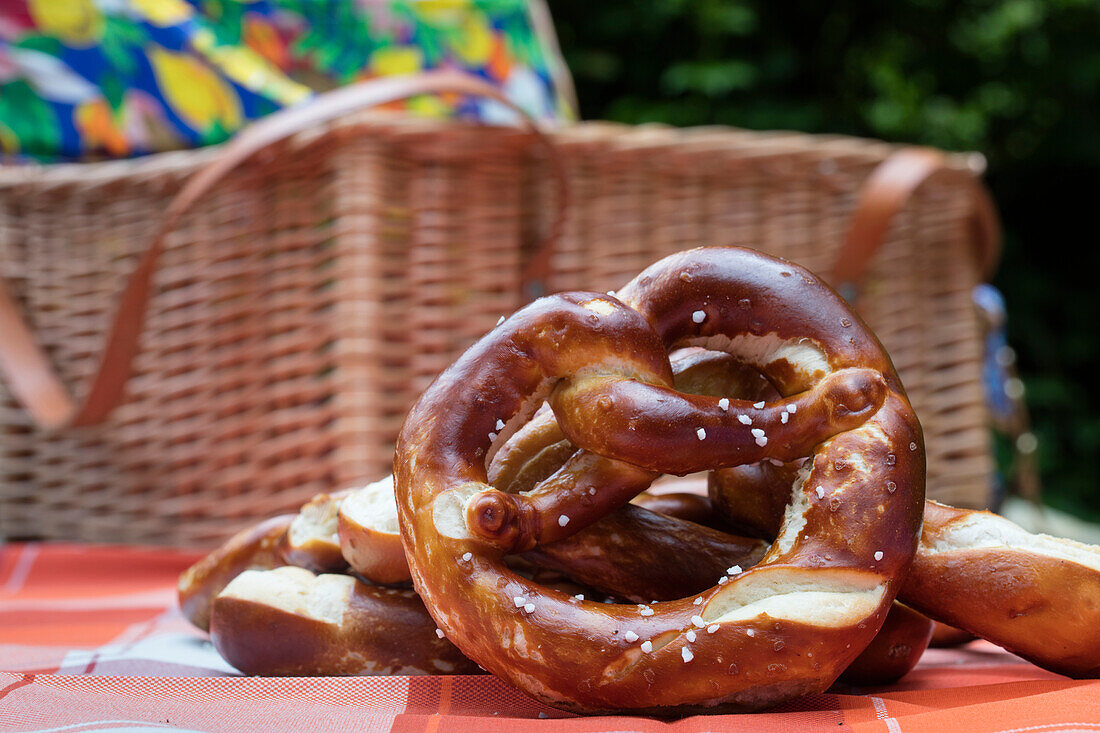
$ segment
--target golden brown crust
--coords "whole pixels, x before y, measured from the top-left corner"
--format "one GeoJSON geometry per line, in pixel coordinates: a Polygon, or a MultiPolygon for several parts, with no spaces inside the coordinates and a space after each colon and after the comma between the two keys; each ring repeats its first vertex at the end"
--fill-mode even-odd
{"type": "Polygon", "coordinates": [[[396,515],[396,505],[394,501],[392,476],[387,476],[379,481],[352,492],[341,502],[337,512],[339,543],[343,558],[354,572],[373,583],[389,585],[410,583],[411,577],[401,541],[396,515]]]}
{"type": "Polygon", "coordinates": [[[655,513],[724,531],[729,528],[715,512],[711,500],[707,497],[700,494],[685,492],[654,493],[646,491],[634,497],[630,503],[655,513]]]}
{"type": "Polygon", "coordinates": [[[841,675],[840,680],[853,685],[874,686],[890,684],[898,680],[913,669],[928,646],[933,632],[933,621],[902,604],[895,601],[878,633],[870,643],[841,675]]]}
{"type": "Polygon", "coordinates": [[[933,621],[934,627],[932,638],[928,646],[935,648],[948,648],[960,646],[975,640],[977,637],[969,632],[948,625],[938,621],[933,621]]]}
{"type": "Polygon", "coordinates": [[[902,590],[902,600],[930,617],[989,640],[1049,670],[1077,678],[1100,678],[1100,547],[1028,533],[1004,519],[990,513],[948,507],[934,502],[927,502],[920,550],[902,590]]]}
{"type": "Polygon", "coordinates": [[[708,473],[708,494],[715,512],[729,524],[733,530],[749,536],[771,539],[777,536],[781,527],[791,487],[796,479],[801,466],[799,460],[776,464],[765,462],[716,470],[708,473]]]}
{"type": "Polygon", "coordinates": [[[680,599],[709,588],[732,567],[740,566],[746,569],[758,563],[768,549],[768,543],[758,540],[746,540],[688,521],[656,513],[635,505],[627,505],[605,516],[598,522],[567,538],[537,547],[523,556],[535,565],[556,570],[577,582],[620,599],[641,603],[680,599]],[[690,548],[690,561],[681,562],[687,544],[690,548]]]}
{"type": "Polygon", "coordinates": [[[343,498],[352,490],[346,489],[335,492],[318,494],[301,507],[288,529],[286,539],[283,545],[283,553],[286,564],[308,569],[317,573],[344,572],[348,566],[342,554],[338,533],[338,510],[343,498]]]}
{"type": "Polygon", "coordinates": [[[804,393],[757,407],[747,400],[731,400],[728,409],[720,409],[713,398],[657,389],[640,382],[624,382],[615,386],[614,408],[631,417],[620,427],[599,419],[604,395],[603,385],[577,381],[555,389],[554,399],[568,404],[574,417],[562,424],[567,438],[575,445],[591,445],[593,454],[608,456],[654,472],[680,475],[725,466],[742,465],[768,459],[786,461],[807,456],[822,439],[861,426],[883,406],[886,396],[886,382],[876,371],[852,367],[828,374],[804,393]],[[751,418],[753,428],[739,422],[742,416],[751,418]],[[646,406],[658,403],[663,409],[655,411],[646,406]],[[622,433],[608,428],[623,427],[622,433]],[[702,429],[704,438],[697,437],[702,429]]]}
{"type": "Polygon", "coordinates": [[[302,568],[286,567],[268,571],[249,571],[239,576],[214,600],[210,636],[220,654],[244,674],[271,676],[459,674],[474,674],[480,670],[445,639],[437,636],[435,624],[413,591],[373,587],[348,576],[326,575],[316,576],[302,568]]]}
{"type": "Polygon", "coordinates": [[[689,347],[676,350],[669,355],[674,374],[674,385],[678,391],[690,394],[733,397],[750,402],[773,401],[780,398],[780,394],[759,370],[727,353],[707,350],[699,347],[689,347]]]}
{"type": "Polygon", "coordinates": [[[572,710],[679,710],[721,705],[752,709],[827,687],[870,640],[885,616],[918,539],[924,474],[921,431],[882,347],[835,294],[802,268],[746,250],[713,247],[675,255],[652,266],[615,298],[594,294],[566,294],[543,299],[515,314],[474,346],[436,380],[410,413],[400,435],[394,466],[401,526],[415,586],[441,627],[469,657],[537,698],[572,710]],[[563,530],[539,540],[564,539],[630,498],[566,491],[557,502],[547,498],[534,513],[516,512],[513,524],[473,507],[515,506],[488,485],[485,461],[500,422],[511,424],[541,402],[546,392],[564,434],[578,447],[657,472],[683,472],[814,453],[783,531],[763,562],[735,579],[705,591],[698,605],[690,598],[643,606],[590,603],[536,585],[503,567],[501,545],[524,547],[532,527],[563,530]],[[719,344],[765,374],[785,398],[762,406],[689,396],[672,389],[666,350],[680,345],[719,344]],[[502,528],[503,544],[485,540],[502,528]],[[753,429],[738,418],[752,416],[753,429]]]}
{"type": "Polygon", "coordinates": [[[488,472],[489,483],[500,490],[510,493],[528,492],[563,466],[576,449],[565,437],[548,405],[543,405],[526,424],[519,428],[493,456],[488,472]]]}
{"type": "Polygon", "coordinates": [[[271,518],[238,533],[182,573],[178,581],[178,599],[182,614],[193,624],[204,631],[209,631],[211,607],[215,596],[240,573],[250,569],[272,569],[285,564],[282,554],[282,546],[288,528],[295,515],[288,514],[271,518]]]}

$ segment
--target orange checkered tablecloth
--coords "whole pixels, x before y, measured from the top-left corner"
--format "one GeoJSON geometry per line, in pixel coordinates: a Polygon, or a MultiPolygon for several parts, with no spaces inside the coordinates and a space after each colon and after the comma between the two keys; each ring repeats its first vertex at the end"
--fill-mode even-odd
{"type": "Polygon", "coordinates": [[[243,678],[216,655],[204,635],[190,627],[175,607],[175,578],[196,556],[162,549],[51,544],[13,544],[0,547],[0,731],[81,731],[179,729],[203,731],[279,730],[316,732],[325,730],[510,732],[520,730],[576,732],[603,731],[792,731],[843,730],[904,732],[957,730],[970,732],[1033,733],[1060,731],[1100,731],[1100,681],[1075,681],[1042,670],[987,643],[978,642],[956,650],[929,650],[917,669],[895,686],[863,690],[838,687],[764,713],[667,719],[619,716],[581,718],[541,705],[493,677],[243,678]]]}

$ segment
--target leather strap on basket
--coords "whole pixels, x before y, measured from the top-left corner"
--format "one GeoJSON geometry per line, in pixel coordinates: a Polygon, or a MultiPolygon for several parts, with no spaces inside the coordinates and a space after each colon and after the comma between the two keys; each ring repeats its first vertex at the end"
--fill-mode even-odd
{"type": "Polygon", "coordinates": [[[166,210],[148,248],[141,255],[121,295],[100,362],[82,403],[77,401],[66,388],[0,277],[0,368],[13,394],[43,429],[90,425],[102,422],[122,398],[138,348],[156,270],[166,237],[184,214],[231,171],[274,143],[346,114],[421,94],[453,93],[492,98],[520,115],[526,127],[550,150],[548,159],[557,184],[558,213],[549,233],[521,275],[525,294],[548,272],[550,253],[562,229],[567,203],[567,180],[550,140],[540,132],[533,119],[490,84],[460,72],[444,70],[411,76],[377,79],[326,92],[303,105],[286,109],[261,119],[225,144],[219,156],[188,179],[166,210]]]}
{"type": "MultiPolygon", "coordinates": [[[[946,154],[934,148],[902,148],[888,157],[875,169],[863,184],[846,238],[832,272],[832,281],[842,296],[852,304],[859,296],[859,286],[875,254],[884,242],[887,231],[896,214],[901,211],[920,186],[935,174],[952,169],[946,154]]],[[[999,257],[1001,244],[1001,230],[997,214],[989,193],[976,177],[967,176],[967,187],[971,200],[971,239],[975,264],[982,278],[989,278],[999,257]]]]}

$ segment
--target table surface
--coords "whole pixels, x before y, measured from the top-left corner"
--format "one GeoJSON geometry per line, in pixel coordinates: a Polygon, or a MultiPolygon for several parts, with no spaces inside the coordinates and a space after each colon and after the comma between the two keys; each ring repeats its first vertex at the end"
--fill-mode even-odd
{"type": "Polygon", "coordinates": [[[578,717],[540,704],[492,676],[342,678],[252,678],[240,676],[215,653],[205,635],[188,625],[175,604],[175,577],[197,556],[165,549],[61,544],[11,544],[0,547],[0,731],[178,730],[219,731],[263,730],[470,731],[481,733],[522,730],[559,731],[793,731],[812,730],[1025,732],[1100,731],[1100,680],[1073,680],[1044,671],[983,641],[952,650],[929,650],[916,669],[895,686],[864,689],[837,686],[764,713],[664,719],[626,716],[578,717]]]}

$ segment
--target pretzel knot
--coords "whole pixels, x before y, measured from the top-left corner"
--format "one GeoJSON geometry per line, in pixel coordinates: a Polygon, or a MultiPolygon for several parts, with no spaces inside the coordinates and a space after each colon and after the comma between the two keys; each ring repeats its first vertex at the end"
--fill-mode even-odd
{"type": "Polygon", "coordinates": [[[750,710],[825,689],[873,638],[891,604],[918,543],[924,487],[924,450],[919,425],[881,344],[835,293],[807,271],[792,264],[739,248],[703,248],[674,255],[654,264],[617,294],[569,293],[543,298],[516,313],[472,347],[427,390],[404,422],[395,457],[395,486],[403,538],[415,587],[447,638],[478,664],[545,702],[576,711],[670,711],[715,706],[750,710]],[[682,473],[809,456],[796,478],[779,536],[760,563],[744,573],[735,567],[700,595],[652,604],[603,604],[572,597],[528,580],[505,567],[503,555],[567,537],[629,500],[660,473],[682,473]],[[568,441],[581,448],[561,470],[525,493],[506,494],[488,485],[486,465],[492,452],[547,399],[568,441]],[[783,397],[768,403],[684,394],[673,389],[668,351],[689,344],[724,351],[760,370],[783,397]]]}

